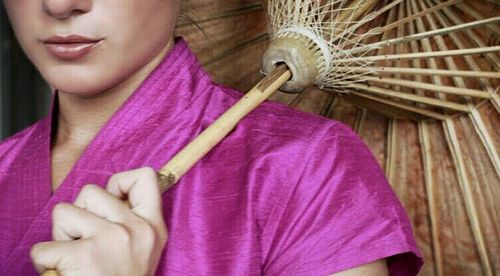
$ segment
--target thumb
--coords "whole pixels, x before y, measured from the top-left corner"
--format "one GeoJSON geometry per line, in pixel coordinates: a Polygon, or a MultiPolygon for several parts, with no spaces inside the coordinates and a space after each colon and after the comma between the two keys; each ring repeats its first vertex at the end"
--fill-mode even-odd
{"type": "Polygon", "coordinates": [[[39,243],[32,247],[30,254],[33,263],[35,268],[38,273],[42,273],[47,270],[56,270],[65,275],[64,271],[69,267],[71,267],[71,261],[70,259],[72,255],[71,253],[78,252],[78,250],[75,250],[76,245],[74,241],[52,241],[50,242],[45,242],[39,243]]]}
{"type": "Polygon", "coordinates": [[[152,168],[141,168],[138,169],[116,174],[111,177],[107,185],[107,191],[119,198],[128,198],[131,210],[137,215],[158,226],[164,224],[163,219],[161,201],[161,194],[158,182],[157,174],[152,168]]]}

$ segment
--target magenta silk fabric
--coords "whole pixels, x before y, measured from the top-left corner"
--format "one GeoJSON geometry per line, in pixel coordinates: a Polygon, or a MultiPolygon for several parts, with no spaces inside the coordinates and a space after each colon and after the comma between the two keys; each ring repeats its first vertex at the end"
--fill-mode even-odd
{"type": "MultiPolygon", "coordinates": [[[[407,216],[369,150],[349,128],[337,122],[290,109],[280,104],[266,102],[242,121],[234,131],[185,175],[177,186],[163,195],[164,214],[169,232],[169,239],[156,275],[326,275],[387,257],[391,275],[416,275],[422,264],[407,216]]],[[[110,120],[88,147],[57,192],[51,194],[50,173],[50,140],[52,115],[3,142],[0,146],[0,275],[35,275],[29,256],[30,248],[37,242],[51,240],[51,210],[58,202],[72,202],[84,184],[92,183],[104,186],[111,174],[144,166],[159,168],[242,95],[213,83],[197,62],[184,41],[179,40],[175,47],[110,120]]]]}

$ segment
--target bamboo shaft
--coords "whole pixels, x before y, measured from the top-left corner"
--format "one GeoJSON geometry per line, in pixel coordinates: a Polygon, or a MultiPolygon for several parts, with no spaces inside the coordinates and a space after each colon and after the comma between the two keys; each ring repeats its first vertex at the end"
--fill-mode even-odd
{"type": "MultiPolygon", "coordinates": [[[[222,115],[212,124],[178,153],[163,167],[158,172],[161,193],[166,191],[171,187],[197,162],[227,135],[236,125],[239,121],[263,102],[267,99],[291,78],[291,73],[284,64],[278,67],[269,75],[260,82],[242,98],[222,115]]],[[[46,270],[41,276],[59,276],[58,272],[54,270],[46,270]]]]}
{"type": "Polygon", "coordinates": [[[159,174],[162,193],[173,185],[197,162],[226,136],[236,125],[240,120],[268,98],[291,78],[291,73],[285,65],[281,65],[251,90],[233,106],[229,109],[211,125],[171,159],[165,166],[160,169],[159,174]]]}
{"type": "Polygon", "coordinates": [[[479,90],[469,89],[465,88],[461,88],[425,83],[415,81],[411,81],[399,79],[395,79],[374,77],[364,77],[368,81],[385,84],[403,86],[418,89],[426,90],[444,93],[460,95],[480,98],[489,99],[490,97],[489,93],[479,90]]]}
{"type": "Polygon", "coordinates": [[[347,66],[345,67],[337,67],[336,71],[344,72],[361,73],[373,72],[380,73],[395,73],[417,75],[424,75],[447,76],[467,77],[478,78],[485,78],[500,79],[500,72],[485,72],[477,71],[455,70],[433,69],[415,68],[393,67],[351,67],[347,66]]]}

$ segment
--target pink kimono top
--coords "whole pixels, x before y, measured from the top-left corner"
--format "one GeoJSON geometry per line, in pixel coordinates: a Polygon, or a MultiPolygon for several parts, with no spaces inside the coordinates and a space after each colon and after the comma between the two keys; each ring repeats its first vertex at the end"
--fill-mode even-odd
{"type": "MultiPolygon", "coordinates": [[[[235,130],[189,171],[174,188],[163,194],[164,215],[169,232],[169,238],[157,270],[157,275],[328,275],[387,257],[390,275],[416,275],[422,264],[407,215],[369,150],[351,129],[338,122],[291,109],[281,104],[266,102],[239,123],[235,130]]],[[[57,101],[48,117],[4,141],[0,147],[0,275],[37,275],[29,258],[30,249],[34,244],[51,239],[51,211],[56,203],[74,201],[82,186],[89,183],[104,186],[112,174],[145,166],[158,169],[237,100],[243,94],[213,83],[183,40],[179,40],[174,48],[112,117],[93,140],[56,192],[51,192],[50,142],[52,122],[57,115],[57,101]]]]}

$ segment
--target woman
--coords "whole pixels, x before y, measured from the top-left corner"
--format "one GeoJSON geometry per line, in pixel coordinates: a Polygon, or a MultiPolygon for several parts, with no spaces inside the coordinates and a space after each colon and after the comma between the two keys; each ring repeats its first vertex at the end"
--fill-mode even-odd
{"type": "Polygon", "coordinates": [[[265,103],[242,121],[234,131],[202,160],[172,189],[163,195],[159,193],[154,169],[158,169],[188,142],[240,97],[239,93],[212,83],[182,40],[174,39],[173,32],[180,5],[180,0],[3,0],[18,40],[33,63],[56,91],[51,114],[40,122],[4,141],[0,146],[0,236],[4,237],[0,243],[0,274],[29,275],[55,268],[63,275],[204,275],[322,275],[416,275],[422,263],[406,215],[369,151],[348,128],[336,122],[295,111],[274,103],[265,103]]]}

